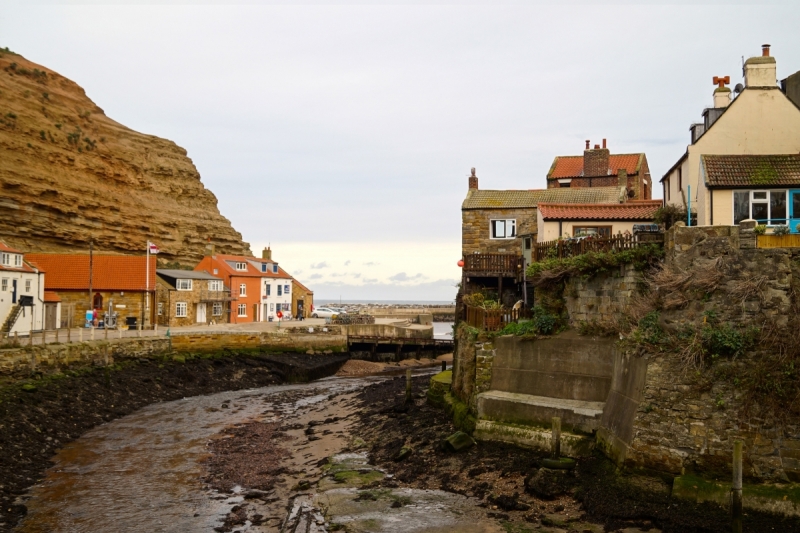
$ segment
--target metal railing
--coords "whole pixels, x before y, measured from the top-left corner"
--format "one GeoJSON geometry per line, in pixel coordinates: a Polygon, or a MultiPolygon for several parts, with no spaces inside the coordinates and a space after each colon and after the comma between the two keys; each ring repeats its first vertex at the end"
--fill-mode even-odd
{"type": "Polygon", "coordinates": [[[238,300],[238,295],[237,295],[229,290],[214,291],[202,290],[200,293],[200,302],[219,302],[234,301],[238,300]]]}

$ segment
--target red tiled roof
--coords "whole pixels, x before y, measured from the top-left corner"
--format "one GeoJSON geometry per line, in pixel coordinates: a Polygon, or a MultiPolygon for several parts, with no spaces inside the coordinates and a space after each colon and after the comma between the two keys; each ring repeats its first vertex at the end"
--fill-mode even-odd
{"type": "MultiPolygon", "coordinates": [[[[584,156],[557,156],[554,161],[548,174],[546,179],[573,178],[582,177],[583,169],[584,156]]],[[[636,174],[639,172],[641,161],[644,155],[642,152],[638,154],[618,154],[609,156],[609,167],[611,171],[611,176],[617,176],[619,168],[624,168],[628,175],[636,174]]]]}
{"type": "Polygon", "coordinates": [[[710,187],[751,187],[764,188],[786,186],[796,187],[800,185],[800,154],[789,154],[787,155],[703,155],[702,159],[706,184],[710,187]]]}
{"type": "Polygon", "coordinates": [[[278,267],[278,273],[274,273],[270,270],[269,272],[263,272],[258,268],[254,267],[251,262],[260,263],[266,262],[275,264],[275,261],[243,256],[227,255],[218,254],[214,256],[216,260],[214,264],[220,266],[228,275],[240,277],[250,277],[284,279],[291,279],[291,276],[286,273],[282,268],[278,267]],[[245,262],[247,266],[247,271],[242,271],[237,270],[227,262],[245,262]]]}
{"type": "Polygon", "coordinates": [[[51,291],[45,291],[44,294],[44,302],[50,303],[54,303],[59,302],[61,301],[60,297],[55,292],[51,291]]]}
{"type": "Polygon", "coordinates": [[[544,220],[652,220],[655,212],[663,203],[659,200],[649,200],[645,201],[632,201],[621,204],[549,204],[543,203],[537,206],[544,220]]]}
{"type": "Polygon", "coordinates": [[[19,251],[10,247],[2,241],[0,241],[0,251],[14,253],[21,254],[24,252],[19,251]]]}
{"type": "Polygon", "coordinates": [[[34,269],[30,266],[26,260],[24,260],[21,267],[7,266],[0,264],[0,271],[18,272],[22,272],[31,273],[35,272],[34,269]]]}
{"type": "MultiPolygon", "coordinates": [[[[144,291],[146,286],[146,262],[144,256],[126,256],[94,255],[92,263],[92,289],[100,291],[144,291]]],[[[89,280],[89,255],[51,254],[27,254],[26,256],[47,270],[45,278],[45,288],[50,291],[67,290],[88,290],[89,280]]],[[[156,256],[150,256],[149,286],[152,291],[156,287],[156,256]]]]}

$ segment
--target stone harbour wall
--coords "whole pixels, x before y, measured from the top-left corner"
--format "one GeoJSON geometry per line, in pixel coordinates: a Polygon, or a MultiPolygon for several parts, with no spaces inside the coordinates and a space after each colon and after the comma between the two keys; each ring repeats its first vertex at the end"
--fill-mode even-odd
{"type": "Polygon", "coordinates": [[[564,289],[564,300],[570,324],[575,327],[582,322],[593,322],[613,324],[618,321],[629,304],[631,299],[642,279],[641,273],[636,271],[633,265],[623,265],[615,272],[599,275],[587,281],[579,277],[567,279],[564,289]]]}

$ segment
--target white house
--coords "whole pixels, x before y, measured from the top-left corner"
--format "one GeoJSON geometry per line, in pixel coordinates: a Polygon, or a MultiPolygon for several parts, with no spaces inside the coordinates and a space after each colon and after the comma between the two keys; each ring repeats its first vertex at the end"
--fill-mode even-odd
{"type": "Polygon", "coordinates": [[[39,331],[43,329],[54,329],[60,326],[60,303],[57,296],[45,293],[44,272],[33,263],[24,260],[24,254],[0,241],[0,319],[2,319],[2,334],[13,334],[29,335],[31,331],[39,331]]]}
{"type": "MultiPolygon", "coordinates": [[[[770,225],[784,224],[791,215],[794,189],[800,189],[795,160],[800,150],[800,102],[793,101],[800,78],[795,75],[783,80],[783,88],[778,85],[775,57],[770,56],[770,45],[764,45],[761,56],[749,58],[744,65],[744,86],[733,92],[725,85],[730,83],[729,76],[712,78],[717,87],[714,91],[714,107],[707,108],[703,113],[704,121],[691,126],[691,143],[684,154],[661,179],[665,204],[688,208],[697,215],[697,225],[733,225],[743,218],[753,218],[770,225]]],[[[792,231],[796,231],[796,224],[791,224],[792,231]]]]}

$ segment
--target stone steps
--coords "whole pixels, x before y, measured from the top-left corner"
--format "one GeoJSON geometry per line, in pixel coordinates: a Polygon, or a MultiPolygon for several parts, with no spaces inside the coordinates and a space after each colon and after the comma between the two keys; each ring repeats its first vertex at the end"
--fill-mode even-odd
{"type": "Polygon", "coordinates": [[[605,402],[567,399],[516,393],[498,390],[491,390],[477,395],[477,404],[478,416],[479,420],[487,420],[523,426],[537,426],[545,428],[550,427],[552,418],[556,416],[560,417],[563,430],[579,434],[591,434],[598,429],[605,402]]]}

